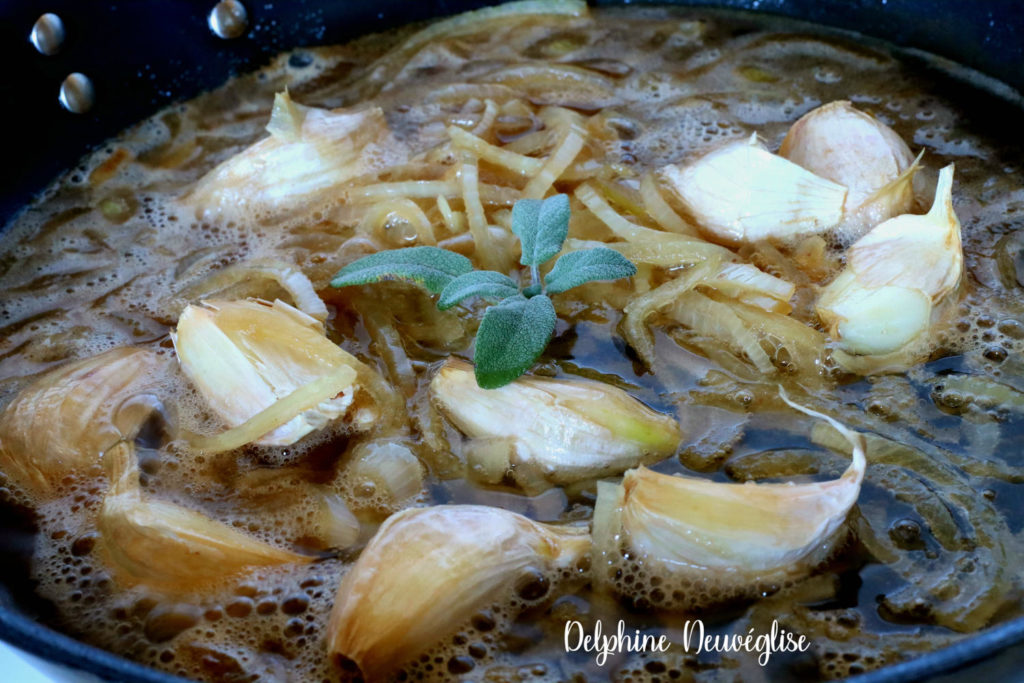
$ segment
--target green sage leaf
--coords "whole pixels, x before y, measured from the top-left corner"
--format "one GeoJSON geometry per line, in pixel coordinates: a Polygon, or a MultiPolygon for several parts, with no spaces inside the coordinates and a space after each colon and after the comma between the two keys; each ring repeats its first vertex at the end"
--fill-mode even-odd
{"type": "Polygon", "coordinates": [[[543,294],[528,299],[518,294],[488,308],[478,329],[474,358],[476,379],[479,386],[486,389],[498,388],[511,382],[530,369],[548,344],[555,328],[557,317],[551,300],[543,294]]]}
{"type": "Polygon", "coordinates": [[[393,280],[403,280],[415,282],[435,294],[440,293],[454,278],[472,271],[472,265],[469,259],[457,253],[435,247],[420,246],[379,252],[359,259],[341,269],[330,282],[332,287],[341,287],[393,280]]]}
{"type": "Polygon", "coordinates": [[[513,206],[511,222],[513,232],[519,237],[522,249],[521,264],[529,266],[540,266],[559,252],[568,234],[570,208],[568,195],[559,194],[542,200],[519,199],[513,206]]]}
{"type": "Polygon", "coordinates": [[[620,253],[609,248],[600,247],[591,249],[569,252],[560,257],[545,278],[545,284],[549,293],[560,293],[589,281],[607,281],[632,276],[637,272],[636,266],[620,253]]]}
{"type": "Polygon", "coordinates": [[[515,282],[509,276],[493,271],[473,271],[459,276],[447,284],[442,291],[437,305],[439,309],[445,310],[470,297],[478,297],[504,299],[516,295],[520,292],[515,282]]]}

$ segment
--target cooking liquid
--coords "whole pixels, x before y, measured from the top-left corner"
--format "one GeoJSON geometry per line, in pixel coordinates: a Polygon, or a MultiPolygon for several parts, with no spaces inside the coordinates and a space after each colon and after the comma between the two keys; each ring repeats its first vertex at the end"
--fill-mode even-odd
{"type": "MultiPolygon", "coordinates": [[[[172,353],[168,335],[185,303],[182,288],[227,265],[257,258],[277,258],[301,266],[332,308],[328,336],[388,376],[389,367],[367,328],[386,319],[400,332],[416,379],[404,390],[411,410],[409,442],[428,469],[428,485],[415,504],[476,503],[505,507],[542,521],[588,521],[594,501],[593,483],[526,497],[509,488],[476,486],[462,478],[458,433],[441,423],[446,448],[430,448],[422,434],[424,420],[439,421],[424,392],[434,367],[450,353],[469,356],[474,322],[450,313],[440,321],[456,327],[448,338],[412,342],[417,326],[438,321],[429,298],[404,284],[330,291],[326,280],[359,253],[344,215],[273,222],[257,215],[241,221],[202,222],[176,198],[209,169],[263,136],[274,93],[287,87],[297,102],[326,108],[378,101],[394,133],[416,153],[435,145],[466,110],[458,95],[431,97],[452,83],[483,82],[495,67],[520,61],[569,62],[615,86],[603,100],[583,84],[534,94],[535,104],[560,104],[591,114],[604,110],[614,133],[606,159],[640,171],[680,160],[755,131],[775,150],[792,121],[821,103],[847,98],[895,129],[914,150],[926,149],[921,188],[926,199],[939,167],[956,162],[954,203],[963,226],[966,277],[960,303],[934,333],[940,345],[934,360],[905,374],[842,383],[830,391],[841,420],[922,453],[945,473],[939,479],[894,464],[869,468],[846,546],[811,577],[763,599],[688,614],[651,612],[642,600],[622,601],[589,592],[516,596],[480,615],[410,670],[410,675],[441,678],[466,673],[475,680],[780,680],[837,677],[869,670],[964,638],[942,610],[962,598],[934,586],[1000,586],[993,622],[1020,614],[1018,536],[1024,522],[1021,412],[1024,266],[1021,257],[1024,194],[1016,132],[999,129],[1011,107],[924,64],[802,25],[732,14],[654,9],[594,9],[590,19],[536,19],[426,46],[382,84],[368,77],[368,65],[408,32],[369,37],[346,46],[296,51],[191,102],[163,110],[80,162],[7,227],[0,249],[0,400],[5,404],[36,372],[117,346],[138,345],[172,353]],[[699,617],[710,634],[764,632],[774,620],[812,643],[807,653],[776,654],[762,667],[755,653],[686,653],[681,644],[684,623],[699,617]],[[632,631],[669,637],[670,651],[613,655],[602,667],[589,652],[564,652],[562,635],[567,620],[612,632],[621,618],[632,631]],[[949,393],[941,381],[950,372],[980,373],[1011,388],[1001,402],[949,393]],[[878,558],[863,540],[873,535],[898,551],[878,558]],[[946,510],[943,530],[921,510],[946,510]],[[513,620],[512,601],[528,609],[513,620]]],[[[223,428],[178,373],[156,391],[163,406],[137,443],[145,493],[187,505],[272,543],[324,556],[308,566],[258,570],[174,599],[125,582],[106,565],[94,522],[106,484],[100,468],[53,501],[32,501],[8,488],[7,536],[10,582],[24,584],[27,563],[41,619],[79,638],[167,671],[205,680],[348,680],[353,670],[328,661],[323,640],[335,588],[359,549],[332,552],[315,533],[311,486],[344,492],[368,534],[389,513],[388,502],[343,474],[346,457],[359,440],[339,428],[285,449],[245,448],[236,457],[200,458],[166,446],[174,425],[210,432],[223,428]]],[[[847,460],[808,441],[808,421],[760,410],[764,390],[719,373],[694,349],[656,332],[663,371],[648,373],[615,332],[622,312],[612,306],[573,304],[571,293],[539,373],[593,377],[618,384],[657,409],[680,412],[688,443],[679,455],[654,466],[660,472],[698,471],[717,480],[798,480],[838,476],[847,460]]],[[[811,298],[802,291],[795,315],[812,320],[811,298]]],[[[262,284],[255,292],[236,287],[234,295],[286,296],[262,284]]]]}

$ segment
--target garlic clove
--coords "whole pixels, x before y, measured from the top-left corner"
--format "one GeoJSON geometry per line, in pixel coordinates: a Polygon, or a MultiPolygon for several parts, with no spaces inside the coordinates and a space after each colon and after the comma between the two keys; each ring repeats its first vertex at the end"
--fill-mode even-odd
{"type": "Polygon", "coordinates": [[[500,484],[506,475],[510,474],[510,468],[514,458],[517,454],[517,442],[514,438],[504,437],[480,437],[467,439],[463,444],[462,451],[469,475],[478,482],[489,484],[500,484]]]}
{"type": "Polygon", "coordinates": [[[250,567],[310,562],[313,558],[269,545],[195,511],[175,504],[143,496],[140,489],[134,451],[128,442],[121,441],[108,450],[104,458],[110,481],[97,522],[103,548],[124,580],[131,583],[139,582],[168,591],[187,590],[203,583],[218,580],[250,567]]]}
{"type": "Polygon", "coordinates": [[[51,493],[66,477],[78,474],[99,463],[102,453],[120,439],[133,438],[151,411],[132,399],[152,390],[162,378],[167,366],[167,359],[151,351],[128,347],[114,349],[96,356],[66,364],[44,374],[26,387],[14,398],[0,417],[0,469],[28,492],[38,495],[51,493]]]}
{"type": "Polygon", "coordinates": [[[897,177],[880,188],[866,198],[856,207],[847,213],[842,224],[842,238],[848,242],[859,238],[876,226],[892,217],[908,213],[915,205],[914,185],[917,172],[920,170],[920,161],[924,153],[923,149],[907,169],[897,177]]]}
{"type": "Polygon", "coordinates": [[[172,338],[182,369],[217,414],[231,427],[238,427],[291,394],[347,367],[352,369],[347,383],[332,387],[332,396],[287,419],[286,423],[267,433],[253,434],[251,440],[263,445],[287,445],[345,415],[352,403],[357,387],[352,381],[362,364],[327,338],[319,321],[280,301],[270,303],[254,300],[242,301],[209,301],[187,307],[180,317],[172,338]]]}
{"type": "Polygon", "coordinates": [[[386,164],[403,161],[404,152],[394,141],[380,108],[326,110],[298,105],[285,92],[277,94],[268,128],[270,135],[223,162],[201,178],[185,198],[202,219],[231,218],[253,220],[284,215],[330,201],[334,189],[352,179],[374,173],[386,164]]]}
{"type": "Polygon", "coordinates": [[[921,290],[895,286],[884,286],[876,288],[866,288],[859,285],[852,270],[846,270],[824,291],[817,304],[819,315],[831,336],[841,341],[841,348],[847,352],[862,355],[881,355],[891,353],[908,345],[930,325],[932,302],[921,290]]]}
{"type": "Polygon", "coordinates": [[[767,151],[753,135],[750,139],[733,141],[684,166],[672,165],[663,168],[661,173],[699,225],[718,240],[728,244],[748,243],[768,239],[786,239],[808,234],[822,232],[839,224],[842,220],[847,191],[844,186],[818,176],[790,161],[767,151]]]}
{"type": "Polygon", "coordinates": [[[389,439],[380,439],[361,444],[354,449],[346,466],[345,477],[350,483],[352,493],[366,499],[380,509],[393,512],[409,505],[413,499],[421,494],[424,486],[424,467],[408,445],[389,439]]]}
{"type": "Polygon", "coordinates": [[[920,289],[934,301],[941,299],[959,283],[963,264],[960,223],[952,205],[952,185],[955,167],[951,164],[940,171],[933,205],[927,214],[921,215],[906,214],[889,220],[877,226],[850,248],[847,255],[849,267],[856,274],[858,282],[868,287],[897,286],[920,289]]]}
{"type": "Polygon", "coordinates": [[[952,184],[954,169],[951,164],[941,170],[933,206],[927,214],[898,216],[882,223],[851,246],[847,253],[847,266],[820,294],[816,307],[819,317],[844,352],[862,355],[882,355],[892,353],[906,347],[928,329],[934,306],[958,285],[962,273],[963,261],[959,221],[952,207],[952,184]]]}
{"type": "Polygon", "coordinates": [[[578,572],[577,563],[589,553],[590,539],[585,529],[550,526],[502,509],[473,505],[446,505],[407,509],[387,519],[340,583],[330,619],[327,638],[329,652],[353,660],[368,680],[382,680],[415,657],[448,639],[481,609],[507,604],[515,598],[514,583],[527,572],[540,572],[554,584],[564,572],[578,572]]]}
{"type": "Polygon", "coordinates": [[[660,460],[674,453],[682,436],[675,418],[654,411],[622,390],[599,382],[579,379],[552,379],[526,375],[499,389],[485,390],[477,385],[471,365],[451,358],[435,375],[431,383],[431,394],[440,409],[463,433],[472,438],[508,439],[514,443],[509,450],[509,470],[520,485],[529,485],[530,490],[623,471],[640,463],[660,460]]]}
{"type": "Polygon", "coordinates": [[[849,190],[843,210],[849,215],[870,208],[874,225],[893,216],[909,212],[913,206],[912,174],[906,178],[905,173],[912,168],[914,158],[908,146],[895,131],[868,114],[857,109],[847,101],[834,101],[810,111],[791,126],[779,150],[778,154],[821,177],[842,185],[849,190]]]}
{"type": "MultiPolygon", "coordinates": [[[[839,479],[805,484],[718,483],[696,477],[663,475],[643,468],[628,471],[620,485],[600,482],[594,516],[594,578],[607,586],[618,570],[629,571],[624,562],[643,566],[648,575],[661,578],[661,606],[696,607],[725,598],[751,595],[776,583],[805,575],[834,550],[837,535],[859,494],[866,466],[862,437],[823,415],[790,403],[793,408],[834,425],[853,445],[853,461],[839,479]]],[[[628,583],[614,587],[620,592],[631,590],[628,583]]]]}

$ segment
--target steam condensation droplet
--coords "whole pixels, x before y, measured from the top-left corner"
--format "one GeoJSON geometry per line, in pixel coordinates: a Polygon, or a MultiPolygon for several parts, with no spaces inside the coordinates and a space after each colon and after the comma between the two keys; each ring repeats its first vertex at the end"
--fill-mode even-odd
{"type": "Polygon", "coordinates": [[[82,73],[75,72],[66,77],[61,86],[59,96],[59,101],[64,108],[73,113],[80,114],[90,111],[95,101],[95,91],[91,80],[82,73]]]}
{"type": "Polygon", "coordinates": [[[217,36],[223,39],[233,39],[241,36],[246,32],[248,25],[247,11],[243,5],[236,0],[223,0],[216,4],[209,14],[208,23],[211,31],[217,36]]]}
{"type": "Polygon", "coordinates": [[[39,17],[33,26],[29,39],[38,52],[48,57],[58,53],[65,39],[65,31],[63,23],[59,16],[52,13],[45,13],[39,17]]]}

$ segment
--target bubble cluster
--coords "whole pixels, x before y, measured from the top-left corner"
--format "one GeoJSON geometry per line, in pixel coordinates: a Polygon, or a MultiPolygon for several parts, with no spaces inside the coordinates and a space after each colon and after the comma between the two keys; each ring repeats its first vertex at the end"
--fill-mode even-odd
{"type": "MultiPolygon", "coordinates": [[[[701,19],[649,10],[633,15],[597,10],[593,29],[574,19],[556,30],[538,20],[433,45],[396,67],[378,59],[407,33],[367,39],[353,46],[303,50],[279,56],[270,66],[188,103],[171,106],[98,149],[61,178],[7,228],[0,255],[0,406],[39,371],[121,345],[142,346],[172,356],[171,328],[211,273],[250,259],[280,259],[301,267],[331,303],[349,295],[325,290],[329,276],[363,248],[354,237],[361,214],[339,193],[302,215],[279,217],[249,209],[230,220],[204,215],[188,202],[187,191],[204,174],[263,136],[274,92],[287,88],[298,103],[329,107],[357,105],[371,99],[383,109],[391,130],[413,156],[446,140],[446,127],[484,116],[483,97],[505,102],[512,87],[494,82],[494,75],[523,57],[551,60],[578,77],[537,89],[533,100],[495,125],[502,143],[544,129],[543,107],[551,97],[570,100],[595,134],[590,141],[629,183],[664,164],[684,162],[728,141],[757,135],[774,151],[791,122],[822,102],[845,97],[889,124],[905,139],[928,152],[916,187],[920,208],[927,207],[934,169],[955,159],[967,258],[962,301],[938,311],[935,329],[936,358],[962,354],[962,365],[998,383],[989,395],[969,394],[938,382],[923,399],[877,386],[866,409],[881,420],[900,421],[930,399],[948,416],[981,409],[992,421],[1004,419],[1015,396],[997,385],[1024,349],[1024,319],[1008,302],[1020,291],[1019,243],[997,237],[1019,231],[1019,170],[994,163],[999,157],[944,99],[925,92],[883,51],[813,37],[806,32],[765,31],[737,20],[701,19]],[[978,283],[1008,294],[994,298],[978,289],[978,283]]],[[[329,661],[323,641],[338,582],[377,524],[401,506],[429,503],[431,491],[397,502],[371,480],[349,476],[353,439],[339,424],[284,449],[249,446],[227,461],[170,447],[172,428],[209,435],[225,428],[179,372],[154,381],[155,415],[136,442],[143,494],[193,509],[269,544],[314,555],[309,565],[253,570],[179,594],[159,593],[119,571],[95,525],[107,483],[100,464],[63,484],[52,501],[31,500],[0,479],[3,496],[35,510],[37,529],[31,570],[40,596],[54,604],[58,627],[100,646],[175,674],[206,680],[353,680],[360,676],[350,663],[329,661]],[[328,495],[337,496],[355,515],[359,537],[350,548],[331,547],[328,495]]],[[[459,677],[497,681],[565,681],[574,671],[557,650],[562,613],[550,606],[559,594],[573,594],[590,620],[607,613],[633,618],[642,610],[740,609],[753,598],[778,595],[793,586],[784,578],[734,577],[672,572],[626,549],[596,570],[620,601],[581,590],[582,569],[550,575],[527,572],[484,610],[406,667],[403,680],[444,681],[459,677]]],[[[888,665],[896,656],[865,641],[876,636],[842,608],[823,607],[814,664],[823,678],[839,678],[888,665]]],[[[743,387],[731,393],[728,418],[698,413],[683,462],[694,469],[715,471],[740,443],[748,410],[757,410],[758,395],[743,387]]],[[[687,656],[630,658],[611,675],[622,681],[685,681],[720,664],[687,656]]],[[[907,553],[920,551],[925,527],[901,516],[881,534],[907,553]]],[[[335,310],[334,332],[362,358],[372,360],[365,329],[335,310]]],[[[381,180],[403,181],[405,159],[393,146],[369,145],[363,159],[370,167],[401,166],[381,180]]],[[[242,282],[217,296],[286,296],[285,291],[242,282]]],[[[585,487],[567,493],[582,517],[590,516],[593,493],[585,487]]],[[[928,623],[927,606],[910,605],[900,617],[928,623]]],[[[828,246],[837,255],[850,240],[840,234],[828,246]]],[[[822,371],[837,379],[840,369],[827,357],[822,371]]],[[[997,499],[996,489],[984,488],[984,500],[997,499]]],[[[773,356],[780,369],[796,361],[773,356]]],[[[437,359],[417,359],[417,372],[437,359]]]]}
{"type": "MultiPolygon", "coordinates": [[[[757,576],[734,570],[708,571],[702,568],[684,568],[665,565],[656,558],[643,555],[624,547],[617,553],[607,554],[603,565],[594,570],[604,573],[603,581],[618,595],[634,607],[641,610],[656,609],[702,613],[745,600],[770,595],[791,585],[793,580],[783,574],[775,576],[757,576]]],[[[810,565],[816,565],[827,558],[808,559],[810,565]]]]}
{"type": "MultiPolygon", "coordinates": [[[[333,680],[337,677],[320,648],[333,593],[345,566],[339,561],[329,560],[305,566],[260,570],[226,580],[221,585],[193,593],[165,595],[142,586],[132,587],[108,572],[101,539],[83,527],[81,510],[66,515],[66,500],[54,505],[41,507],[40,533],[48,538],[37,546],[35,577],[40,583],[39,593],[54,602],[68,618],[62,627],[74,634],[139,661],[190,678],[222,680],[247,678],[281,680],[288,671],[309,680],[333,680]]],[[[94,513],[98,496],[94,493],[82,502],[94,513]]]]}
{"type": "MultiPolygon", "coordinates": [[[[510,639],[508,632],[521,614],[550,603],[553,597],[561,592],[570,592],[579,587],[585,570],[577,566],[544,572],[538,568],[529,568],[506,589],[505,595],[496,595],[494,604],[472,616],[457,632],[426,651],[403,669],[402,676],[410,680],[440,683],[451,680],[452,676],[514,668],[509,651],[510,639]]],[[[527,679],[536,681],[557,680],[557,672],[549,671],[542,665],[535,665],[532,671],[527,670],[527,679]]]]}

